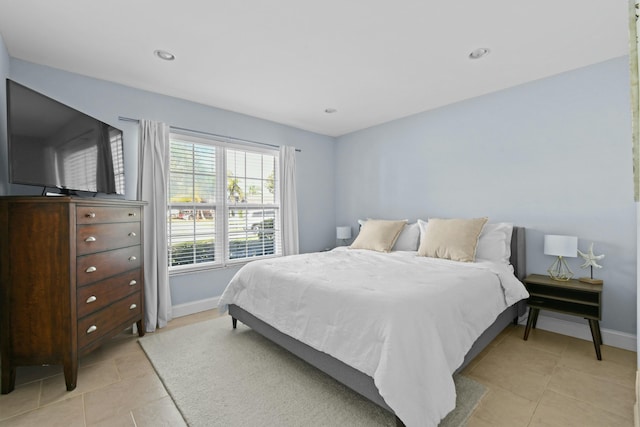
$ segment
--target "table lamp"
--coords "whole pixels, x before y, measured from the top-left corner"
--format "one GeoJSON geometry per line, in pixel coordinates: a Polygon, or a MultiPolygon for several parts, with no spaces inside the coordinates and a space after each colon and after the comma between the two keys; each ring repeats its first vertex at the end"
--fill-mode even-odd
{"type": "Polygon", "coordinates": [[[340,226],[336,227],[336,239],[341,240],[343,245],[346,245],[346,241],[351,238],[351,227],[349,226],[340,226]]]}
{"type": "Polygon", "coordinates": [[[544,235],[544,254],[558,257],[547,271],[552,279],[559,281],[568,281],[573,277],[573,273],[569,268],[564,259],[564,257],[577,257],[577,237],[573,236],[555,235],[544,235]]]}

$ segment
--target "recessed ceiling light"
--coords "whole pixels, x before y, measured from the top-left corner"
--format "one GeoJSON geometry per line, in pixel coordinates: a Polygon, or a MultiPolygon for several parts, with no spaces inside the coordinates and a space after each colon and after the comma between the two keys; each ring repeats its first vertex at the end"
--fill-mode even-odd
{"type": "Polygon", "coordinates": [[[155,50],[154,53],[158,58],[168,61],[172,61],[175,59],[175,55],[172,54],[172,53],[162,50],[155,50]]]}
{"type": "Polygon", "coordinates": [[[478,59],[483,57],[489,54],[490,50],[487,48],[479,48],[474,50],[469,54],[469,58],[472,59],[478,59]]]}
{"type": "Polygon", "coordinates": [[[332,114],[337,112],[337,109],[333,108],[327,108],[323,111],[328,114],[332,114]]]}

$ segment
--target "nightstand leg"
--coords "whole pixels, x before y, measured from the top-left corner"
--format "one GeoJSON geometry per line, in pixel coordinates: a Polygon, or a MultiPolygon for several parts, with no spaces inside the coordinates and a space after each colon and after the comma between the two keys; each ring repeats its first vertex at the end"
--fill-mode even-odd
{"type": "Polygon", "coordinates": [[[588,319],[590,327],[597,358],[598,360],[602,360],[600,347],[601,341],[599,324],[598,320],[588,319]]]}
{"type": "Polygon", "coordinates": [[[524,336],[524,340],[527,340],[532,326],[537,318],[537,315],[539,311],[539,309],[531,307],[530,307],[526,326],[524,336]]]}
{"type": "Polygon", "coordinates": [[[535,309],[533,322],[532,327],[534,330],[537,326],[537,324],[538,316],[540,311],[539,309],[535,309]]]}

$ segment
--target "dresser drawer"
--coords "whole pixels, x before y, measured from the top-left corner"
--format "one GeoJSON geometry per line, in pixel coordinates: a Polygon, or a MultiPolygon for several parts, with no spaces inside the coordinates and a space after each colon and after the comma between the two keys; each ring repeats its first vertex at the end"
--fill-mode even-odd
{"type": "Polygon", "coordinates": [[[78,325],[78,349],[81,349],[102,337],[106,335],[112,335],[115,329],[127,322],[129,318],[132,324],[135,319],[141,318],[141,293],[135,293],[115,302],[111,305],[99,311],[89,315],[79,320],[78,325]]]}
{"type": "Polygon", "coordinates": [[[86,286],[77,289],[77,316],[80,318],[97,311],[122,298],[132,293],[139,292],[141,288],[141,270],[138,269],[86,286]]]}
{"type": "Polygon", "coordinates": [[[126,207],[84,206],[78,206],[76,209],[76,220],[77,224],[90,224],[109,223],[124,222],[139,221],[141,217],[141,208],[136,206],[126,207]]]}
{"type": "Polygon", "coordinates": [[[76,268],[76,278],[78,287],[102,280],[109,277],[131,270],[141,267],[141,246],[132,246],[129,247],[77,257],[76,268]]]}
{"type": "Polygon", "coordinates": [[[81,225],[77,225],[76,244],[77,255],[82,255],[140,244],[140,222],[130,222],[128,223],[81,225]]]}

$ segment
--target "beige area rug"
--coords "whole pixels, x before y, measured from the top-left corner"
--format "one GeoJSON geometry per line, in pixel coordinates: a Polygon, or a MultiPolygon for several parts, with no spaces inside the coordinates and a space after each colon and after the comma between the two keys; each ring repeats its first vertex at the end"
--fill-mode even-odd
{"type": "MultiPolygon", "coordinates": [[[[193,427],[208,426],[395,426],[395,416],[357,394],[320,371],[238,322],[238,329],[232,330],[230,316],[202,322],[169,331],[146,336],[139,341],[169,393],[188,424],[193,427]]],[[[462,426],[485,393],[484,386],[466,377],[456,375],[457,407],[442,421],[441,426],[462,426]]]]}

